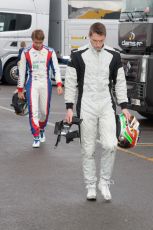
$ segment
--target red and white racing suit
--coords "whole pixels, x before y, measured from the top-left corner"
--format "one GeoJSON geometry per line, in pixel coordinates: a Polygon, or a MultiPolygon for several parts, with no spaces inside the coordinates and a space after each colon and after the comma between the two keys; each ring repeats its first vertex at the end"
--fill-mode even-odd
{"type": "Polygon", "coordinates": [[[39,136],[40,130],[45,128],[48,118],[49,113],[51,96],[52,88],[50,76],[51,70],[56,79],[57,86],[62,85],[59,67],[55,51],[51,48],[43,46],[41,50],[37,50],[32,46],[23,51],[21,57],[19,64],[19,71],[18,88],[18,92],[22,92],[25,85],[26,91],[27,101],[28,99],[29,118],[31,129],[31,131],[34,137],[39,136]],[[28,77],[25,84],[25,76],[26,70],[28,73],[28,77]]]}

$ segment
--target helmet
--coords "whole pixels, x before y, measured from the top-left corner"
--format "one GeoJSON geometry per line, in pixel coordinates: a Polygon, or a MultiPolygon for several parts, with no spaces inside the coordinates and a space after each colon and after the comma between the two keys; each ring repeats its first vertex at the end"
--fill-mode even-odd
{"type": "Polygon", "coordinates": [[[132,115],[130,120],[127,120],[124,114],[122,113],[118,115],[117,116],[117,132],[118,144],[119,146],[124,148],[128,148],[136,146],[139,136],[139,123],[135,117],[133,116],[132,115]]]}
{"type": "Polygon", "coordinates": [[[26,92],[24,92],[25,99],[20,99],[18,96],[18,92],[15,92],[13,95],[12,99],[12,103],[11,106],[13,106],[16,114],[19,115],[23,116],[28,114],[28,106],[26,96],[26,92]]]}

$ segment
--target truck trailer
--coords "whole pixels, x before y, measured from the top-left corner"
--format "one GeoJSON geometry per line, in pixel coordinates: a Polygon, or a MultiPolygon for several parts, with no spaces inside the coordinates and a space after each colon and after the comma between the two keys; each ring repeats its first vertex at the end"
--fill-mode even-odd
{"type": "Polygon", "coordinates": [[[2,70],[3,68],[2,80],[10,84],[16,84],[18,79],[17,70],[17,61],[18,51],[20,47],[20,42],[25,41],[28,47],[31,43],[31,34],[34,29],[40,29],[44,30],[46,39],[44,43],[55,49],[60,65],[61,72],[63,79],[67,61],[72,49],[76,49],[88,42],[88,31],[91,24],[95,22],[99,21],[105,24],[107,29],[107,39],[106,41],[108,45],[118,48],[118,25],[120,13],[122,5],[122,0],[96,0],[92,1],[82,0],[30,0],[22,1],[24,0],[6,0],[1,2],[0,7],[0,58],[2,62],[2,70]]]}

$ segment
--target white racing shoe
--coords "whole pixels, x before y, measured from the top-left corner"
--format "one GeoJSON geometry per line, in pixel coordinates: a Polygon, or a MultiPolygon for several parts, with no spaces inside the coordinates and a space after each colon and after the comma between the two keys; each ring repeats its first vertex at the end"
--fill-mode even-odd
{"type": "Polygon", "coordinates": [[[104,179],[100,181],[98,187],[101,192],[102,196],[103,196],[104,200],[110,202],[112,199],[112,197],[109,189],[110,185],[110,181],[104,180],[104,179]]]}
{"type": "Polygon", "coordinates": [[[39,148],[40,146],[40,141],[39,137],[35,137],[32,145],[33,148],[39,148]]]}
{"type": "Polygon", "coordinates": [[[94,201],[96,200],[96,188],[94,187],[90,187],[86,189],[88,190],[87,194],[87,200],[94,201]]]}
{"type": "Polygon", "coordinates": [[[40,142],[42,143],[46,141],[45,132],[44,130],[40,130],[40,142]]]}

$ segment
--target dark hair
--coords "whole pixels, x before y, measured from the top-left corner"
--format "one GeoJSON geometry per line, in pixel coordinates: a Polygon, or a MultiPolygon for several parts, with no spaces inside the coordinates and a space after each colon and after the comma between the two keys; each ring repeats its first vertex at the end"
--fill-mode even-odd
{"type": "Polygon", "coordinates": [[[43,41],[45,37],[44,32],[40,29],[35,30],[33,31],[31,36],[32,40],[36,39],[42,41],[43,41]]]}
{"type": "Polygon", "coordinates": [[[92,24],[89,30],[89,36],[91,37],[93,33],[97,33],[98,35],[102,35],[106,36],[106,29],[105,25],[99,22],[92,24]]]}

